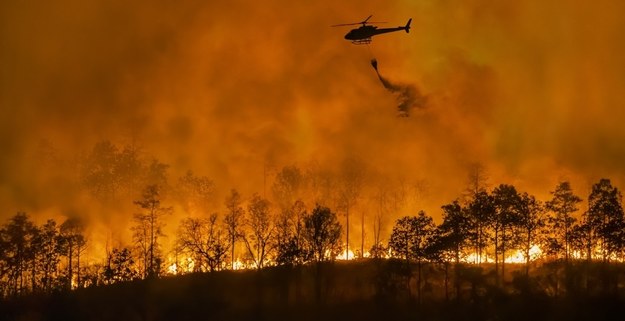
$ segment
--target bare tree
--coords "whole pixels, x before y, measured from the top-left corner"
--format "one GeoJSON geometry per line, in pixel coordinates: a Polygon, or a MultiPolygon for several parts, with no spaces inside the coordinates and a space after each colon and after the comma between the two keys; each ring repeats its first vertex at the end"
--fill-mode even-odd
{"type": "Polygon", "coordinates": [[[226,197],[225,201],[225,205],[227,209],[227,212],[224,218],[224,222],[226,226],[227,230],[228,237],[230,241],[231,259],[231,269],[235,269],[235,246],[236,240],[240,237],[241,233],[241,226],[244,213],[243,207],[241,206],[242,202],[240,194],[234,189],[232,189],[230,195],[226,197]]]}
{"type": "Polygon", "coordinates": [[[361,160],[349,158],[343,161],[341,168],[339,195],[339,207],[344,211],[346,219],[345,229],[346,231],[346,238],[345,259],[348,259],[349,253],[349,241],[350,219],[350,210],[354,207],[360,196],[360,194],[364,184],[365,172],[365,167],[361,160]]]}
{"type": "Polygon", "coordinates": [[[256,194],[255,194],[250,201],[248,207],[248,216],[246,223],[252,233],[249,234],[243,232],[242,237],[248,252],[258,270],[264,267],[267,261],[268,255],[272,248],[271,239],[275,229],[270,216],[270,203],[265,199],[256,194]]]}
{"type": "Polygon", "coordinates": [[[466,201],[469,202],[475,198],[477,194],[482,192],[486,192],[487,186],[488,176],[485,168],[482,164],[478,163],[471,163],[469,167],[467,178],[467,187],[465,193],[464,193],[466,201]]]}
{"type": "Polygon", "coordinates": [[[228,250],[228,245],[222,232],[217,225],[217,220],[218,216],[216,213],[211,215],[209,219],[186,218],[182,222],[179,230],[178,241],[179,248],[195,259],[195,269],[199,271],[216,271],[222,268],[226,254],[228,250]]]}
{"type": "Polygon", "coordinates": [[[75,284],[77,286],[81,284],[80,263],[80,254],[85,251],[86,241],[84,234],[84,224],[79,218],[72,217],[63,222],[60,227],[60,236],[66,250],[65,254],[68,259],[67,282],[68,288],[72,288],[75,284]],[[77,276],[75,283],[74,282],[74,272],[77,276]],[[74,269],[74,260],[76,260],[76,269],[74,269]]]}
{"type": "Polygon", "coordinates": [[[161,204],[161,198],[158,185],[148,185],[144,191],[141,199],[134,202],[143,211],[134,215],[134,220],[135,224],[132,228],[134,240],[141,252],[140,254],[143,260],[143,277],[158,277],[161,267],[162,260],[159,239],[165,236],[162,231],[164,224],[162,220],[163,216],[171,214],[173,210],[172,207],[163,207],[161,204]]]}
{"type": "Polygon", "coordinates": [[[404,181],[400,180],[396,182],[392,182],[388,180],[382,180],[378,185],[373,197],[375,205],[371,207],[376,208],[373,217],[373,227],[374,243],[370,251],[371,255],[376,258],[385,255],[385,247],[382,241],[382,231],[388,217],[397,214],[406,201],[408,196],[407,186],[404,181]]]}

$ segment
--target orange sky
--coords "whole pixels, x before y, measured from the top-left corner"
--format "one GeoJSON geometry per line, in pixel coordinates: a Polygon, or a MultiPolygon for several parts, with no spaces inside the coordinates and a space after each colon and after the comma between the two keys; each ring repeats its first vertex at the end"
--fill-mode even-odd
{"type": "Polygon", "coordinates": [[[623,188],[625,168],[625,22],[625,5],[618,1],[567,2],[551,0],[507,1],[482,0],[460,1],[248,1],[96,1],[63,0],[57,1],[3,1],[0,5],[0,214],[3,219],[18,211],[64,211],[68,203],[79,202],[74,191],[63,190],[63,175],[53,175],[54,169],[42,169],[35,150],[43,138],[69,159],[89,150],[95,142],[108,139],[120,144],[136,142],[170,166],[173,178],[189,169],[214,179],[219,189],[240,188],[246,195],[262,190],[263,165],[307,164],[313,161],[329,168],[345,157],[359,157],[385,175],[424,183],[428,190],[421,206],[438,216],[440,205],[460,195],[466,182],[467,164],[481,161],[488,170],[491,184],[510,183],[544,198],[560,179],[571,179],[575,190],[584,197],[589,185],[606,176],[623,188]],[[342,38],[349,28],[329,28],[333,24],[362,20],[370,14],[394,27],[413,17],[411,34],[400,32],[375,37],[370,47],[353,45],[342,38]],[[396,118],[396,99],[382,87],[368,61],[376,56],[381,74],[393,81],[418,86],[428,97],[427,107],[406,118],[396,118]]]}

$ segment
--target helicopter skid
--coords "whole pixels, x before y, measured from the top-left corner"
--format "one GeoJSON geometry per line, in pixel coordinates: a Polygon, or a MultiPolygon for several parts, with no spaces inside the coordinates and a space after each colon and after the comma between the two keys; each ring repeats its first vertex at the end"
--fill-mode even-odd
{"type": "Polygon", "coordinates": [[[361,39],[355,40],[353,40],[352,43],[358,45],[370,44],[371,43],[371,39],[370,37],[368,38],[361,39]]]}

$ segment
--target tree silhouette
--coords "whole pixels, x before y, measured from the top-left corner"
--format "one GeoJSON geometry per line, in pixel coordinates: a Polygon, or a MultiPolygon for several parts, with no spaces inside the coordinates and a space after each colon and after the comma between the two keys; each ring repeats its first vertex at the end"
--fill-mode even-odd
{"type": "Polygon", "coordinates": [[[393,252],[404,258],[408,262],[412,259],[416,260],[417,264],[417,300],[421,303],[421,293],[422,263],[427,258],[427,254],[426,250],[428,241],[434,231],[434,224],[432,218],[426,215],[424,211],[420,211],[418,215],[411,217],[407,216],[397,220],[390,238],[389,245],[393,252]]]}
{"type": "Polygon", "coordinates": [[[277,264],[282,265],[291,265],[297,263],[301,255],[300,247],[303,212],[305,211],[303,203],[299,197],[305,184],[304,176],[298,167],[294,166],[284,166],[276,175],[272,188],[272,193],[279,209],[276,219],[276,231],[275,235],[276,257],[277,264]]]}
{"type": "Polygon", "coordinates": [[[63,222],[60,227],[60,239],[65,250],[63,255],[67,257],[68,262],[67,271],[67,287],[72,288],[81,284],[80,261],[80,256],[84,250],[86,245],[86,239],[83,233],[85,228],[83,223],[79,218],[73,217],[63,222]],[[74,273],[77,275],[76,279],[74,284],[74,273]],[[74,270],[74,260],[76,263],[76,267],[74,270]]]}
{"type": "Polygon", "coordinates": [[[479,163],[470,164],[468,173],[467,178],[467,187],[465,193],[465,198],[469,201],[476,199],[477,194],[486,192],[488,177],[485,169],[483,165],[479,163]]]}
{"type": "Polygon", "coordinates": [[[460,256],[467,242],[470,238],[470,234],[472,230],[471,222],[464,208],[462,208],[457,200],[456,200],[451,203],[442,206],[443,212],[443,221],[439,227],[441,233],[445,238],[448,243],[452,245],[454,252],[454,258],[457,265],[460,261],[460,256]]]}
{"type": "Polygon", "coordinates": [[[598,238],[603,261],[608,261],[612,253],[619,252],[622,247],[622,232],[625,225],[622,206],[621,202],[622,196],[619,190],[615,187],[613,187],[609,179],[601,179],[598,183],[594,184],[588,199],[588,210],[585,216],[585,225],[587,223],[591,245],[595,236],[598,238]]]}
{"type": "Polygon", "coordinates": [[[34,224],[25,212],[19,212],[9,220],[9,222],[0,232],[3,248],[2,258],[6,269],[2,274],[8,275],[8,290],[9,294],[14,295],[23,294],[26,290],[25,280],[28,278],[28,263],[31,262],[34,254],[33,241],[37,232],[34,224]]]}
{"type": "Polygon", "coordinates": [[[108,263],[103,272],[104,279],[109,283],[115,283],[119,282],[130,281],[138,277],[133,256],[130,249],[126,247],[120,248],[113,248],[112,252],[108,256],[107,261],[108,263]]]}
{"type": "Polygon", "coordinates": [[[41,281],[40,279],[41,286],[44,292],[50,292],[54,286],[54,279],[58,271],[58,267],[60,260],[60,254],[62,243],[60,239],[59,231],[55,221],[50,219],[42,226],[38,239],[36,243],[39,248],[41,253],[41,257],[38,263],[40,266],[41,274],[41,281]]]}
{"type": "Polygon", "coordinates": [[[470,221],[469,225],[473,227],[473,231],[470,235],[470,240],[476,253],[476,262],[479,266],[482,262],[482,257],[484,250],[487,246],[489,241],[492,237],[490,227],[494,225],[495,215],[495,209],[494,198],[485,191],[479,191],[473,198],[468,205],[467,214],[470,221]]]}
{"type": "Polygon", "coordinates": [[[565,263],[569,261],[572,226],[576,223],[576,219],[570,215],[578,210],[577,204],[583,201],[571,191],[570,182],[561,182],[551,194],[553,195],[552,199],[545,204],[546,209],[550,211],[553,215],[549,217],[549,223],[552,228],[552,232],[548,239],[550,239],[549,246],[555,253],[564,252],[565,263]]]}
{"type": "Polygon", "coordinates": [[[545,211],[544,207],[541,202],[535,199],[535,197],[524,192],[520,197],[519,212],[519,226],[518,224],[520,239],[521,239],[520,246],[526,261],[526,276],[529,276],[530,252],[532,247],[539,244],[539,239],[541,231],[545,225],[545,219],[544,215],[545,211]]]}
{"type": "Polygon", "coordinates": [[[252,259],[256,268],[261,269],[266,264],[269,253],[272,249],[273,245],[271,242],[272,236],[275,230],[270,214],[270,202],[256,194],[254,194],[248,205],[248,216],[246,220],[246,224],[252,233],[242,233],[242,238],[250,256],[252,259]]]}
{"type": "Polygon", "coordinates": [[[198,271],[213,271],[220,270],[223,266],[224,260],[228,250],[228,244],[222,232],[217,225],[218,214],[212,214],[209,219],[186,218],[181,223],[177,240],[179,248],[184,252],[195,259],[194,268],[198,271]]]}
{"type": "Polygon", "coordinates": [[[417,240],[415,224],[416,226],[416,217],[405,216],[397,220],[393,228],[389,243],[389,247],[392,251],[394,256],[402,258],[408,262],[412,259],[414,259],[414,255],[411,250],[412,246],[417,240]]]}
{"type": "MultiPolygon", "coordinates": [[[[349,253],[349,241],[350,219],[350,211],[354,206],[359,198],[364,182],[365,169],[364,165],[359,159],[349,158],[342,161],[340,180],[341,183],[339,189],[339,207],[344,211],[346,218],[345,231],[346,229],[346,238],[345,259],[348,259],[349,253]]],[[[363,227],[363,233],[364,231],[364,225],[363,227]]]]}
{"type": "Polygon", "coordinates": [[[279,265],[290,265],[302,263],[304,258],[303,243],[303,220],[306,215],[306,210],[303,201],[297,199],[288,210],[284,211],[278,216],[276,224],[276,235],[275,240],[276,244],[276,263],[279,265]]]}
{"type": "Polygon", "coordinates": [[[517,235],[514,233],[514,229],[519,225],[520,221],[519,211],[520,201],[520,197],[514,186],[510,185],[502,184],[493,190],[493,196],[495,208],[495,218],[493,222],[495,247],[495,261],[496,273],[498,268],[498,256],[500,253],[502,257],[501,266],[501,273],[502,279],[505,278],[505,267],[506,251],[510,248],[514,247],[518,241],[517,235]]]}
{"type": "MultiPolygon", "coordinates": [[[[456,248],[454,245],[453,239],[438,225],[434,230],[427,244],[425,252],[428,261],[443,264],[444,280],[445,300],[449,300],[449,270],[450,262],[456,258],[456,248]]],[[[455,290],[459,291],[458,286],[455,290]]],[[[458,298],[458,293],[456,295],[458,298]]]]}
{"type": "Polygon", "coordinates": [[[304,228],[303,233],[307,248],[313,260],[317,262],[329,260],[333,260],[341,249],[340,240],[342,229],[337,219],[336,214],[326,207],[317,205],[310,214],[304,217],[304,228]]]}
{"type": "Polygon", "coordinates": [[[230,240],[231,262],[231,269],[235,268],[234,264],[236,259],[235,254],[235,245],[236,241],[241,235],[241,226],[244,213],[243,207],[241,206],[242,202],[240,194],[234,189],[232,189],[230,195],[226,197],[225,201],[225,205],[227,209],[227,212],[224,218],[224,222],[226,226],[229,240],[230,240]]]}
{"type": "Polygon", "coordinates": [[[455,263],[454,272],[455,274],[454,281],[455,279],[456,297],[459,297],[460,293],[459,272],[461,254],[468,242],[472,238],[470,235],[473,231],[470,218],[467,214],[467,210],[461,207],[457,200],[449,204],[442,206],[443,212],[443,221],[437,229],[438,238],[437,241],[441,243],[441,250],[446,249],[450,249],[452,250],[455,263]]]}
{"type": "Polygon", "coordinates": [[[173,209],[170,207],[163,207],[161,204],[161,197],[158,185],[148,185],[144,191],[141,199],[133,202],[143,211],[134,215],[133,238],[139,250],[143,263],[143,277],[157,277],[160,272],[162,260],[161,253],[161,245],[158,238],[164,237],[162,230],[163,224],[162,217],[172,213],[173,209]]]}

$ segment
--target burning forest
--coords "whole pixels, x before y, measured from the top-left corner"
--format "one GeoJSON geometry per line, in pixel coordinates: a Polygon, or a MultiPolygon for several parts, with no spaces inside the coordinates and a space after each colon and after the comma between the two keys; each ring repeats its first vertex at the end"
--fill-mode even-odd
{"type": "Polygon", "coordinates": [[[334,3],[301,3],[276,0],[215,2],[92,1],[0,2],[0,319],[125,319],[130,320],[211,319],[339,319],[422,318],[426,320],[476,319],[563,320],[606,319],[624,309],[625,226],[621,191],[625,184],[624,75],[623,4],[608,0],[585,3],[467,1],[346,1],[334,3]]]}

